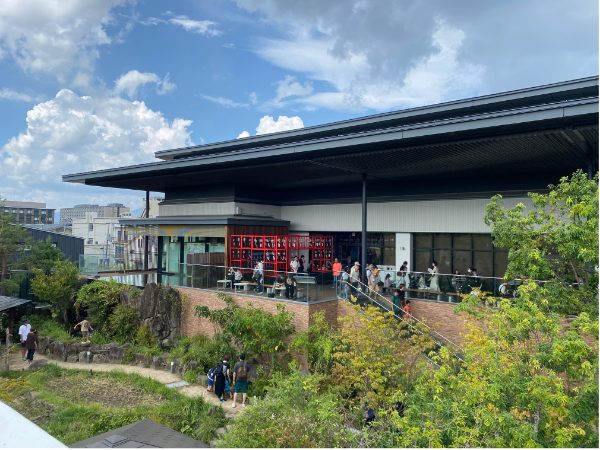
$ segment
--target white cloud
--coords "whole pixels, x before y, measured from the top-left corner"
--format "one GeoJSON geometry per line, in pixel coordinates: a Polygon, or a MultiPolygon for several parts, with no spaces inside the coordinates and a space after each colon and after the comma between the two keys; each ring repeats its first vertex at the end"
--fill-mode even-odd
{"type": "Polygon", "coordinates": [[[218,36],[222,34],[220,30],[219,31],[215,22],[208,20],[198,20],[192,19],[185,15],[174,15],[170,12],[166,12],[165,14],[168,18],[164,19],[153,17],[146,18],[139,22],[143,24],[143,25],[154,26],[161,24],[168,24],[180,27],[186,31],[210,37],[218,36]]]}
{"type": "Polygon", "coordinates": [[[242,108],[249,107],[247,103],[238,102],[228,98],[224,97],[217,96],[201,95],[202,98],[206,100],[219,105],[225,108],[242,108]]]}
{"type": "Polygon", "coordinates": [[[18,92],[8,88],[0,88],[0,99],[15,101],[31,102],[35,100],[34,97],[26,93],[18,92]]]}
{"type": "Polygon", "coordinates": [[[42,73],[56,76],[60,82],[64,82],[68,77],[75,76],[80,72],[84,74],[92,73],[95,62],[98,57],[98,46],[111,43],[111,38],[106,30],[106,25],[112,21],[111,10],[115,7],[128,2],[128,0],[87,0],[83,2],[74,0],[2,0],[0,11],[0,54],[10,55],[24,71],[32,73],[42,73]]]}
{"type": "Polygon", "coordinates": [[[184,15],[180,15],[167,19],[169,23],[183,28],[187,31],[211,37],[220,35],[221,33],[216,27],[216,23],[208,20],[194,20],[184,15]]]}
{"type": "Polygon", "coordinates": [[[249,100],[251,105],[256,105],[258,101],[258,97],[256,93],[257,92],[251,92],[249,95],[249,100]]]}
{"type": "MultiPolygon", "coordinates": [[[[259,120],[259,124],[256,128],[256,135],[260,135],[273,133],[297,129],[303,128],[304,124],[302,120],[299,116],[295,116],[289,117],[281,114],[276,120],[271,115],[265,115],[259,120]]],[[[251,137],[250,133],[246,130],[240,132],[236,139],[251,137]]]]}
{"type": "Polygon", "coordinates": [[[277,99],[279,100],[295,96],[305,96],[311,94],[313,91],[312,85],[309,83],[302,84],[297,81],[296,78],[290,75],[286,75],[283,80],[279,81],[277,87],[277,99]]]}
{"type": "Polygon", "coordinates": [[[304,126],[302,119],[298,116],[289,117],[281,114],[276,121],[272,116],[266,115],[260,119],[259,124],[256,129],[256,134],[259,135],[273,133],[301,128],[305,127],[304,126]]]}
{"type": "Polygon", "coordinates": [[[264,46],[257,51],[262,57],[283,68],[304,73],[311,78],[328,82],[334,89],[327,91],[314,93],[311,83],[302,84],[289,74],[278,85],[274,105],[284,106],[290,103],[344,110],[359,110],[363,109],[384,110],[401,107],[408,107],[439,102],[447,98],[456,98],[477,90],[482,84],[484,69],[479,65],[460,61],[460,52],[465,36],[463,31],[439,20],[431,38],[431,51],[407,65],[407,70],[392,75],[376,71],[368,56],[359,49],[349,50],[344,55],[336,55],[332,50],[336,41],[328,38],[302,38],[298,40],[274,40],[264,41],[264,46]]]}
{"type": "MultiPolygon", "coordinates": [[[[19,193],[47,193],[46,197],[61,200],[61,206],[76,203],[89,203],[88,190],[74,189],[61,181],[61,175],[152,161],[154,152],[158,150],[192,145],[190,130],[191,121],[177,118],[170,122],[159,112],[148,108],[144,102],[127,100],[119,97],[100,97],[80,96],[69,90],[63,89],[51,100],[35,105],[27,114],[27,129],[11,139],[0,150],[0,165],[6,169],[5,176],[0,179],[0,190],[5,196],[13,198],[19,193]]],[[[109,194],[98,191],[98,195],[109,197],[109,194]]]]}
{"type": "Polygon", "coordinates": [[[168,73],[162,80],[157,74],[149,72],[140,72],[136,70],[132,70],[120,76],[115,82],[114,90],[117,95],[125,94],[130,98],[137,96],[138,91],[143,85],[151,83],[157,85],[157,93],[160,95],[173,91],[176,87],[176,85],[170,82],[168,73]]]}

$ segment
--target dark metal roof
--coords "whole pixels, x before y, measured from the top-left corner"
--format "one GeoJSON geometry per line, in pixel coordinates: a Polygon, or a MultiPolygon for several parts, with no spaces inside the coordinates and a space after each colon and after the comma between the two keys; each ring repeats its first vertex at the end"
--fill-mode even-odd
{"type": "Polygon", "coordinates": [[[169,216],[167,217],[132,219],[120,219],[119,221],[122,225],[137,226],[172,225],[237,225],[260,226],[278,226],[285,227],[289,226],[290,222],[285,220],[275,219],[269,217],[251,216],[169,216]]]}
{"type": "Polygon", "coordinates": [[[0,295],[0,311],[2,311],[7,310],[26,303],[31,302],[31,300],[18,298],[13,297],[3,296],[0,295]]]}
{"type": "MultiPolygon", "coordinates": [[[[597,147],[598,98],[587,98],[497,112],[348,134],[287,144],[277,144],[267,147],[253,148],[212,155],[206,155],[63,176],[64,181],[111,187],[158,191],[177,186],[195,186],[217,182],[229,182],[255,178],[261,184],[263,175],[272,180],[280,174],[287,180],[296,172],[293,166],[305,167],[307,161],[314,162],[329,158],[347,159],[352,154],[360,154],[361,165],[350,169],[346,163],[344,167],[357,173],[364,171],[362,164],[366,159],[365,154],[389,149],[397,157],[419,158],[421,164],[432,162],[425,159],[425,155],[440,157],[458,150],[453,159],[457,166],[439,165],[443,170],[460,171],[481,163],[482,159],[470,160],[460,149],[447,147],[459,143],[475,145],[525,133],[562,133],[581,128],[583,133],[591,131],[593,139],[584,141],[590,152],[597,147]],[[259,167],[269,167],[267,173],[259,167]]],[[[509,154],[516,153],[501,145],[493,148],[488,146],[487,160],[510,163],[509,154]]],[[[327,177],[337,175],[336,170],[341,170],[340,166],[330,166],[321,174],[327,177]]],[[[562,147],[575,148],[563,137],[562,147]]],[[[315,178],[314,166],[310,168],[309,178],[315,178]]],[[[367,170],[368,174],[377,177],[380,173],[371,173],[367,170]]],[[[542,157],[542,163],[548,159],[547,155],[542,157]]],[[[522,156],[522,149],[515,154],[522,156]]],[[[428,175],[412,173],[409,175],[428,175]]]]}
{"type": "Polygon", "coordinates": [[[520,107],[525,105],[553,103],[557,101],[598,95],[598,76],[533,87],[433,105],[413,108],[305,128],[301,129],[196,146],[158,151],[155,156],[164,160],[214,153],[220,153],[234,150],[286,142],[295,142],[315,138],[333,136],[350,132],[363,131],[447,118],[520,107]]]}
{"type": "Polygon", "coordinates": [[[145,419],[70,445],[71,448],[209,448],[210,446],[148,419],[145,419]]]}

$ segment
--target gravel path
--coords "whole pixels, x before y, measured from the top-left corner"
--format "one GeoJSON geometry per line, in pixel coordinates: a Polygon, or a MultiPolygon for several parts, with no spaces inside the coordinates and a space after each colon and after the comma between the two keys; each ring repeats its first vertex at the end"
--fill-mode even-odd
{"type": "MultiPolygon", "coordinates": [[[[175,382],[182,381],[181,377],[167,371],[122,364],[94,363],[73,363],[47,359],[36,355],[34,361],[40,361],[45,359],[50,363],[55,364],[63,368],[85,370],[85,371],[92,370],[98,372],[102,372],[119,371],[127,373],[132,373],[153,379],[163,384],[167,384],[175,382]]],[[[243,410],[239,405],[235,408],[231,407],[231,401],[220,402],[214,394],[207,392],[205,387],[198,385],[188,385],[177,389],[181,394],[190,397],[201,397],[210,404],[217,405],[222,407],[227,417],[233,417],[243,410]]],[[[29,364],[22,360],[20,354],[11,354],[9,361],[10,370],[18,371],[22,370],[26,370],[29,364]]]]}

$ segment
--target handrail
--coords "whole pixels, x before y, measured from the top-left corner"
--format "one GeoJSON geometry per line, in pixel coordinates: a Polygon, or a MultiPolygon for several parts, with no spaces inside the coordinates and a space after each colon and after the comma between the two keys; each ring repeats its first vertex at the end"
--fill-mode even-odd
{"type": "MultiPolygon", "coordinates": [[[[441,338],[447,346],[447,343],[457,350],[462,351],[461,347],[450,339],[433,329],[428,325],[418,319],[410,313],[404,312],[404,314],[410,317],[410,319],[418,323],[423,327],[427,329],[430,335],[437,341],[436,336],[441,338]]],[[[393,304],[391,309],[382,304],[370,295],[366,295],[369,299],[380,307],[393,314],[395,318],[403,322],[412,329],[422,334],[422,332],[402,316],[397,315],[393,310],[393,304]]],[[[391,303],[391,301],[378,292],[372,289],[360,281],[356,280],[355,281],[361,288],[361,292],[365,295],[365,291],[374,294],[385,302],[391,303]]],[[[345,284],[350,289],[355,289],[357,288],[347,281],[339,281],[340,285],[345,284]]],[[[462,360],[462,358],[453,351],[454,356],[462,360]]]]}

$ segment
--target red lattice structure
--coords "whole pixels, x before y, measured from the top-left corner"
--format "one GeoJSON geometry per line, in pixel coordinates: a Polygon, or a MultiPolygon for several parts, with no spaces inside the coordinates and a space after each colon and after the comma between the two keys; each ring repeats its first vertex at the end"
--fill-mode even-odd
{"type": "Polygon", "coordinates": [[[332,263],[333,251],[333,236],[321,235],[306,236],[302,235],[231,235],[229,245],[229,266],[242,268],[244,272],[251,271],[259,260],[263,259],[265,272],[273,271],[282,272],[289,271],[289,263],[294,256],[305,255],[306,263],[311,262],[313,272],[328,272],[327,263],[332,263]]]}

